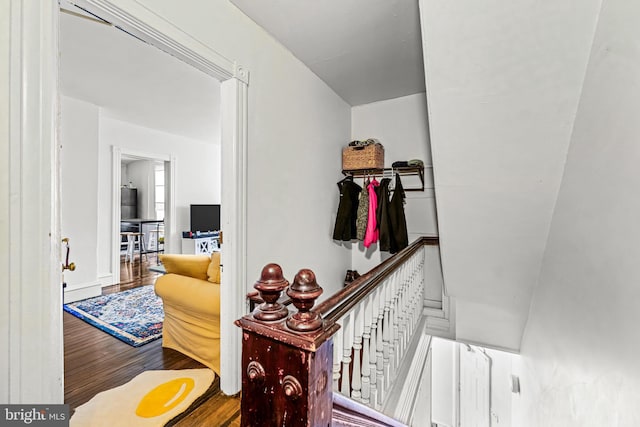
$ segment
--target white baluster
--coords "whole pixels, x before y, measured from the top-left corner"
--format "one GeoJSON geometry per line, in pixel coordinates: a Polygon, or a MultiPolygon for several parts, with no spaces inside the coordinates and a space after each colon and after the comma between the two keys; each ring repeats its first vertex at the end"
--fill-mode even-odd
{"type": "Polygon", "coordinates": [[[391,385],[395,383],[397,373],[401,363],[405,357],[423,311],[426,281],[425,274],[425,249],[421,248],[387,277],[355,307],[338,321],[340,328],[334,337],[333,383],[334,390],[376,409],[381,409],[391,385]]]}
{"type": "Polygon", "coordinates": [[[401,287],[400,288],[401,278],[399,275],[394,282],[394,294],[392,304],[392,320],[391,318],[392,326],[392,345],[394,357],[394,363],[392,363],[392,374],[395,380],[396,373],[403,354],[399,345],[399,306],[401,287]]]}
{"type": "Polygon", "coordinates": [[[369,352],[370,362],[370,402],[369,406],[376,407],[378,400],[378,387],[376,371],[378,326],[377,309],[377,292],[373,291],[371,295],[371,313],[372,317],[371,332],[369,352]]]}
{"type": "Polygon", "coordinates": [[[340,371],[341,369],[342,351],[343,339],[342,318],[336,322],[341,326],[336,333],[333,338],[333,390],[337,392],[340,390],[339,385],[341,375],[340,371]]]}
{"type": "Polygon", "coordinates": [[[390,305],[391,291],[394,275],[393,273],[384,283],[383,292],[384,297],[383,320],[384,324],[383,335],[383,374],[385,390],[388,390],[390,383],[390,373],[391,351],[390,345],[391,341],[391,332],[392,330],[390,320],[390,305]]]}
{"type": "Polygon", "coordinates": [[[400,354],[398,344],[398,302],[401,276],[397,275],[394,279],[394,291],[390,306],[390,317],[391,339],[392,359],[390,362],[392,379],[393,377],[395,380],[400,354]]]}
{"type": "Polygon", "coordinates": [[[413,258],[413,272],[412,279],[414,283],[415,289],[415,297],[413,314],[414,318],[414,331],[415,333],[421,315],[424,303],[424,299],[423,294],[424,293],[423,280],[421,279],[420,270],[423,264],[420,261],[419,253],[416,253],[413,258]]]}
{"type": "Polygon", "coordinates": [[[406,292],[406,297],[404,302],[405,306],[404,308],[405,318],[404,343],[404,351],[408,348],[410,341],[413,319],[411,310],[414,298],[414,290],[412,285],[411,274],[411,270],[407,264],[406,273],[404,279],[405,286],[406,292]]]}
{"type": "Polygon", "coordinates": [[[376,298],[377,314],[378,318],[377,322],[378,326],[376,348],[376,379],[378,394],[375,408],[380,409],[385,398],[384,368],[384,364],[383,347],[384,349],[383,338],[385,325],[384,324],[384,295],[381,288],[379,286],[376,291],[376,298]]]}
{"type": "Polygon", "coordinates": [[[355,307],[351,317],[354,319],[353,330],[354,337],[353,344],[353,351],[354,349],[353,361],[352,378],[351,383],[352,391],[351,395],[354,400],[362,401],[362,395],[361,391],[362,387],[361,357],[364,323],[364,307],[363,302],[361,304],[355,307]]]}
{"type": "Polygon", "coordinates": [[[417,295],[418,289],[417,285],[416,276],[412,274],[410,278],[411,278],[411,301],[409,309],[409,341],[410,343],[418,320],[417,311],[418,299],[417,295]]]}
{"type": "Polygon", "coordinates": [[[351,356],[353,341],[353,323],[352,312],[343,317],[343,337],[344,341],[343,350],[341,384],[340,390],[342,394],[348,397],[351,397],[350,372],[351,356]]]}
{"type": "Polygon", "coordinates": [[[423,246],[418,256],[417,257],[416,278],[418,289],[418,301],[416,317],[418,322],[422,314],[424,307],[425,295],[426,291],[425,287],[425,276],[424,272],[425,262],[425,251],[423,246]]]}
{"type": "Polygon", "coordinates": [[[364,320],[363,339],[362,362],[362,401],[367,404],[370,402],[370,390],[371,386],[370,375],[370,349],[371,327],[372,320],[371,309],[372,305],[371,302],[372,297],[369,294],[364,301],[364,320]]]}
{"type": "Polygon", "coordinates": [[[406,308],[406,316],[407,318],[405,334],[405,346],[408,347],[411,339],[413,326],[413,306],[415,297],[414,293],[415,291],[412,279],[409,273],[406,278],[407,293],[406,308]]]}
{"type": "Polygon", "coordinates": [[[401,284],[401,290],[399,298],[399,342],[400,352],[403,353],[406,349],[407,308],[408,291],[407,286],[407,282],[403,276],[401,284]]]}
{"type": "Polygon", "coordinates": [[[416,320],[415,324],[417,328],[422,312],[424,305],[424,284],[423,275],[419,273],[421,273],[424,264],[420,261],[420,257],[421,253],[417,253],[415,256],[415,272],[414,276],[416,284],[416,303],[415,316],[416,320]]]}

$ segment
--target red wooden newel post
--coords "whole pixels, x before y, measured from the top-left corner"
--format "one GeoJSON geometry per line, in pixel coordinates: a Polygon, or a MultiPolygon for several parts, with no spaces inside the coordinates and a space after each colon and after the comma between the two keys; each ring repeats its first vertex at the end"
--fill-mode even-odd
{"type": "Polygon", "coordinates": [[[316,282],[315,274],[311,270],[303,269],[297,274],[291,287],[287,290],[287,294],[292,300],[294,305],[299,311],[288,319],[286,323],[290,329],[300,332],[305,332],[319,329],[322,325],[322,320],[319,314],[310,311],[314,304],[316,299],[322,294],[323,290],[316,282]]]}
{"type": "Polygon", "coordinates": [[[288,309],[278,302],[282,292],[290,284],[283,276],[280,266],[276,264],[268,264],[263,268],[260,279],[254,284],[254,288],[259,292],[261,297],[265,302],[258,307],[258,310],[254,311],[254,317],[259,320],[268,321],[280,320],[287,317],[288,313],[288,309]]]}
{"type": "Polygon", "coordinates": [[[325,324],[320,316],[311,309],[323,290],[317,283],[314,273],[310,270],[300,270],[287,292],[298,312],[288,317],[288,309],[277,302],[288,283],[283,277],[281,268],[276,264],[268,264],[262,271],[261,277],[254,286],[264,301],[253,313],[235,321],[243,330],[242,364],[243,368],[241,409],[242,413],[242,426],[329,426],[331,422],[332,403],[331,376],[333,349],[331,337],[338,328],[337,324],[325,324]]]}

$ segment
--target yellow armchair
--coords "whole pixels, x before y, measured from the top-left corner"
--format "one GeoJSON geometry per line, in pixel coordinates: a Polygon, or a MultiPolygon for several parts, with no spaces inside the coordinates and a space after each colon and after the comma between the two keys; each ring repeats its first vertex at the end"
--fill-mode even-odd
{"type": "Polygon", "coordinates": [[[172,348],[200,362],[220,375],[220,252],[214,252],[211,257],[204,255],[189,255],[169,254],[159,255],[167,273],[156,280],[155,293],[162,298],[165,314],[162,343],[163,347],[172,348]]]}

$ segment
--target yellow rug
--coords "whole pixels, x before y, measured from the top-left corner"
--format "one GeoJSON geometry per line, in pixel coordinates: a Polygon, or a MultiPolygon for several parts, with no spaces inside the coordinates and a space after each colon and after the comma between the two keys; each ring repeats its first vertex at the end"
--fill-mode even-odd
{"type": "Polygon", "coordinates": [[[213,382],[215,375],[211,369],[188,369],[184,370],[147,371],[137,376],[124,385],[99,393],[86,403],[78,407],[70,420],[70,427],[108,427],[125,426],[130,427],[163,426],[169,421],[186,410],[196,399],[207,391],[213,382]]]}

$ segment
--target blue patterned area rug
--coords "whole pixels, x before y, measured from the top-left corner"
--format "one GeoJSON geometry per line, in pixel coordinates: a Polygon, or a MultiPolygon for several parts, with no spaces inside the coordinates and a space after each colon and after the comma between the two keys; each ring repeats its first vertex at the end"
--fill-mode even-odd
{"type": "Polygon", "coordinates": [[[153,284],[136,288],[112,294],[104,295],[70,303],[64,305],[64,310],[109,334],[135,347],[143,345],[161,337],[164,316],[162,300],[155,294],[153,284]]]}

